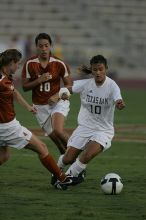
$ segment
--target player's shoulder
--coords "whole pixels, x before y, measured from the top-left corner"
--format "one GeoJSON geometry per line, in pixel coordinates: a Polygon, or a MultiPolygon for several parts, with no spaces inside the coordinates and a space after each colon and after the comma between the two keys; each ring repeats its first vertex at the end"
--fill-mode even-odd
{"type": "Polygon", "coordinates": [[[93,81],[90,79],[80,79],[78,80],[74,80],[73,85],[73,90],[80,89],[78,90],[83,90],[88,88],[88,85],[90,88],[91,84],[92,83],[89,83],[93,81]]]}
{"type": "Polygon", "coordinates": [[[25,63],[35,62],[39,62],[38,56],[37,55],[33,55],[35,56],[32,56],[25,61],[25,63]]]}
{"type": "Polygon", "coordinates": [[[111,78],[107,76],[106,75],[106,79],[109,84],[113,85],[117,85],[117,83],[115,82],[116,81],[111,78]]]}
{"type": "Polygon", "coordinates": [[[83,85],[90,84],[88,83],[92,82],[92,79],[77,79],[79,80],[74,80],[74,84],[78,84],[83,85]]]}
{"type": "Polygon", "coordinates": [[[110,90],[120,89],[119,86],[115,81],[116,80],[114,80],[109,77],[107,77],[107,82],[108,88],[112,89],[110,90]]]}
{"type": "Polygon", "coordinates": [[[48,61],[52,62],[54,62],[52,61],[59,63],[57,64],[62,64],[68,66],[68,64],[63,60],[52,54],[50,56],[50,60],[48,61]]]}

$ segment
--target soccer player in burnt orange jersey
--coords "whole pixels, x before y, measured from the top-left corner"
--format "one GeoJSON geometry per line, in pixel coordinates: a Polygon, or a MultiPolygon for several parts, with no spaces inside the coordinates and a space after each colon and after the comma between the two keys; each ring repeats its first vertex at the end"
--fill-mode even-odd
{"type": "Polygon", "coordinates": [[[60,169],[57,165],[54,159],[48,151],[47,145],[39,139],[26,128],[24,127],[16,120],[13,102],[14,97],[18,102],[18,103],[25,107],[29,111],[36,113],[36,109],[28,104],[17,90],[14,88],[12,74],[14,74],[19,66],[19,62],[21,58],[21,54],[18,50],[14,49],[9,49],[0,54],[0,104],[1,102],[0,109],[0,166],[9,159],[9,147],[12,147],[18,149],[26,148],[31,150],[37,153],[42,164],[45,167],[61,181],[65,183],[66,182],[70,182],[70,177],[67,177],[60,169]]]}
{"type": "Polygon", "coordinates": [[[72,85],[72,80],[70,75],[70,71],[67,65],[63,61],[56,57],[52,55],[51,50],[52,41],[50,36],[45,33],[41,33],[36,36],[35,41],[37,51],[37,55],[28,59],[24,65],[22,72],[22,82],[24,91],[32,90],[32,100],[33,104],[37,109],[36,117],[38,122],[41,127],[50,137],[55,143],[60,151],[61,155],[65,152],[67,143],[69,136],[64,129],[64,124],[65,118],[68,114],[69,110],[69,104],[70,106],[69,100],[65,100],[59,99],[58,93],[60,89],[61,80],[63,83],[66,88],[67,87],[72,85]]]}

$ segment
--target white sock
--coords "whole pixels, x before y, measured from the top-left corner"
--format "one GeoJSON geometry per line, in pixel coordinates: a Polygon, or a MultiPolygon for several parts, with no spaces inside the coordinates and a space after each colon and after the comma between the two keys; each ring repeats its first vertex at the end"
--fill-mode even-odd
{"type": "Polygon", "coordinates": [[[87,164],[84,164],[80,162],[78,158],[76,160],[69,168],[66,172],[66,176],[68,174],[74,175],[72,176],[77,177],[79,174],[80,173],[86,168],[87,164]]]}
{"type": "Polygon", "coordinates": [[[64,154],[60,156],[57,163],[58,166],[63,169],[65,167],[65,163],[64,165],[63,160],[64,154]]]}

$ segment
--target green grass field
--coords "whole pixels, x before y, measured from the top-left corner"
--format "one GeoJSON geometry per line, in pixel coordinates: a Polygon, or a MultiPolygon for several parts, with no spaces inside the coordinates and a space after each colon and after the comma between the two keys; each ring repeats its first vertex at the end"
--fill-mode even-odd
{"type": "MultiPolygon", "coordinates": [[[[145,172],[146,158],[146,141],[133,138],[138,137],[142,138],[146,137],[146,113],[145,90],[123,90],[122,93],[126,103],[126,108],[122,111],[116,111],[115,118],[115,127],[128,127],[128,130],[116,131],[116,135],[120,135],[132,138],[128,141],[119,141],[115,139],[112,144],[111,149],[100,155],[96,158],[88,165],[86,181],[78,186],[71,187],[66,191],[58,191],[51,187],[50,182],[50,174],[41,166],[37,156],[33,152],[26,150],[11,150],[11,157],[9,161],[0,168],[0,220],[29,220],[92,220],[142,220],[146,219],[146,176],[145,172]],[[122,177],[124,186],[122,193],[115,196],[103,194],[100,189],[100,179],[106,174],[111,172],[116,172],[122,177]]],[[[38,126],[33,115],[17,105],[16,104],[17,118],[21,123],[29,128],[37,128],[38,126]]],[[[71,101],[71,110],[68,118],[66,122],[66,127],[71,128],[75,128],[77,123],[77,113],[79,109],[79,96],[73,95],[71,101]]],[[[45,137],[40,137],[47,143],[49,150],[57,160],[59,153],[57,149],[49,139],[45,137]]],[[[29,93],[24,93],[25,97],[30,101],[29,93]]]]}

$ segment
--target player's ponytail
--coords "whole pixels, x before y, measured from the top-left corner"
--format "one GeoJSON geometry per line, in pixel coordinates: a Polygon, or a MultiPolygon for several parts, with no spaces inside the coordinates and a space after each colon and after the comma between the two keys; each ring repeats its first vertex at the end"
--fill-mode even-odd
{"type": "Polygon", "coordinates": [[[79,67],[78,70],[79,73],[90,74],[92,73],[90,67],[85,66],[87,65],[83,65],[79,67]]]}

